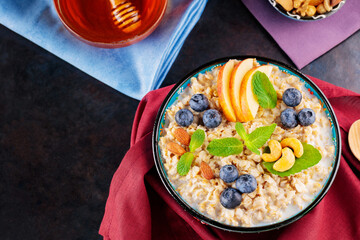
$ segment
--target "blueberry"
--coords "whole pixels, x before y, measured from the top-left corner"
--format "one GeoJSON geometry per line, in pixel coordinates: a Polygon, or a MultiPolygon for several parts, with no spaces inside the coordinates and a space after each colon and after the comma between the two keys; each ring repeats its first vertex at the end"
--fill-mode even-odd
{"type": "Polygon", "coordinates": [[[294,107],[300,104],[301,100],[302,100],[302,96],[300,91],[294,88],[288,88],[283,94],[283,98],[282,96],[283,101],[287,106],[294,107]]]}
{"type": "Polygon", "coordinates": [[[242,193],[250,193],[256,190],[257,186],[257,182],[254,176],[253,176],[249,174],[242,174],[244,175],[240,175],[240,176],[236,181],[235,185],[238,190],[242,193]]]}
{"type": "Polygon", "coordinates": [[[300,125],[304,126],[308,126],[314,123],[315,121],[316,114],[315,113],[312,109],[308,108],[303,108],[298,114],[298,120],[300,124],[300,125]]]}
{"type": "Polygon", "coordinates": [[[227,188],[221,193],[220,198],[220,202],[222,205],[224,207],[228,209],[233,209],[238,206],[239,206],[242,200],[242,196],[240,192],[237,189],[233,188],[227,188]]]}
{"type": "Polygon", "coordinates": [[[216,110],[214,109],[210,109],[206,111],[205,110],[203,117],[203,122],[206,127],[210,128],[214,128],[220,125],[220,124],[222,120],[220,113],[216,110]]]}
{"type": "Polygon", "coordinates": [[[186,127],[187,126],[191,125],[192,121],[193,123],[193,118],[194,118],[193,114],[190,110],[186,109],[180,109],[175,115],[175,120],[178,124],[178,125],[186,127]]]}
{"type": "Polygon", "coordinates": [[[293,128],[297,126],[298,124],[297,119],[297,115],[294,109],[288,108],[281,112],[281,117],[280,115],[281,121],[284,127],[289,128],[293,128]]]}
{"type": "Polygon", "coordinates": [[[209,102],[206,96],[202,94],[196,94],[192,96],[189,103],[191,108],[195,111],[197,112],[201,112],[207,109],[209,105],[209,102]]]}
{"type": "Polygon", "coordinates": [[[220,170],[220,177],[224,182],[229,183],[233,182],[238,178],[239,174],[237,168],[233,165],[224,165],[220,170]]]}

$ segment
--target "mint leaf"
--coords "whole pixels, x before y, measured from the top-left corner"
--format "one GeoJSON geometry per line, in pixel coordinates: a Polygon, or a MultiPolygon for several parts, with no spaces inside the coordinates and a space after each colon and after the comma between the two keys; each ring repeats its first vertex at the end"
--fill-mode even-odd
{"type": "Polygon", "coordinates": [[[215,156],[220,156],[225,157],[230,155],[239,154],[243,151],[243,144],[239,139],[235,138],[224,138],[222,139],[216,139],[210,142],[207,148],[207,151],[211,154],[215,156]]]}
{"type": "Polygon", "coordinates": [[[259,155],[260,153],[261,152],[257,149],[261,147],[262,147],[271,136],[275,129],[277,125],[274,123],[268,126],[260,127],[254,130],[254,131],[247,135],[247,139],[245,140],[245,144],[249,150],[259,155]]]}
{"type": "Polygon", "coordinates": [[[247,141],[247,134],[245,129],[243,125],[241,124],[243,123],[237,122],[235,126],[235,128],[240,137],[245,141],[246,139],[247,141]]]}
{"type": "Polygon", "coordinates": [[[237,122],[235,126],[235,128],[237,132],[244,141],[244,143],[249,150],[258,155],[260,155],[260,150],[259,152],[258,148],[262,147],[271,136],[274,131],[276,127],[275,123],[271,125],[257,128],[252,132],[249,134],[247,134],[245,129],[241,122],[237,122]]]}
{"type": "Polygon", "coordinates": [[[253,145],[245,142],[246,147],[252,152],[258,155],[260,155],[261,154],[259,150],[257,149],[259,148],[257,148],[253,145]]]}
{"type": "Polygon", "coordinates": [[[198,129],[192,134],[191,139],[189,146],[190,152],[194,152],[196,149],[202,145],[205,139],[205,134],[204,130],[200,129],[198,129]]]}
{"type": "Polygon", "coordinates": [[[252,88],[253,92],[256,96],[259,104],[261,107],[271,109],[276,107],[277,101],[277,95],[275,90],[272,84],[266,74],[259,71],[258,71],[254,73],[252,80],[252,88]]]}
{"type": "Polygon", "coordinates": [[[177,171],[179,175],[184,176],[188,173],[191,167],[193,159],[194,159],[194,155],[192,153],[186,152],[188,153],[183,154],[180,159],[177,165],[177,171]]]}
{"type": "Polygon", "coordinates": [[[268,171],[281,177],[289,176],[302,171],[317,164],[322,158],[320,151],[311,145],[306,143],[302,143],[304,149],[304,153],[303,154],[300,158],[296,158],[295,162],[292,168],[287,171],[283,172],[279,172],[273,169],[273,164],[274,166],[275,162],[263,162],[263,164],[268,171]]]}

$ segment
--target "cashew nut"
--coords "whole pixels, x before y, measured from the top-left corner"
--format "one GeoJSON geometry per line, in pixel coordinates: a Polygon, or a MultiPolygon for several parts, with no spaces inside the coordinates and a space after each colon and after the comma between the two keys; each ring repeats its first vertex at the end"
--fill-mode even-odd
{"type": "Polygon", "coordinates": [[[323,2],[322,4],[318,5],[316,9],[318,10],[316,11],[320,14],[323,14],[327,12],[325,8],[323,2]]]}
{"type": "Polygon", "coordinates": [[[307,9],[306,10],[306,15],[310,17],[314,16],[316,12],[316,7],[312,5],[308,5],[307,9]]]}
{"type": "Polygon", "coordinates": [[[303,146],[301,142],[298,139],[294,138],[286,138],[282,140],[281,143],[282,148],[289,147],[294,151],[294,155],[298,158],[302,156],[303,154],[303,146]]]}
{"type": "Polygon", "coordinates": [[[310,0],[305,0],[302,4],[302,5],[297,8],[296,11],[299,14],[303,17],[306,16],[306,11],[309,5],[310,0]]]}
{"type": "Polygon", "coordinates": [[[268,145],[270,149],[270,153],[265,153],[261,155],[262,159],[266,162],[273,162],[277,160],[281,157],[281,152],[282,148],[280,143],[278,141],[274,140],[270,140],[268,144],[268,145]]]}
{"type": "Polygon", "coordinates": [[[273,169],[277,171],[282,172],[289,170],[294,164],[295,162],[295,158],[294,154],[290,148],[286,147],[287,148],[282,149],[282,157],[273,165],[273,169]]]}
{"type": "Polygon", "coordinates": [[[294,8],[299,8],[302,4],[302,3],[306,1],[304,0],[294,0],[293,4],[294,6],[294,8]]]}
{"type": "Polygon", "coordinates": [[[324,9],[325,7],[326,11],[331,11],[332,9],[332,7],[330,3],[330,0],[324,0],[324,4],[323,2],[324,6],[324,9]]]}

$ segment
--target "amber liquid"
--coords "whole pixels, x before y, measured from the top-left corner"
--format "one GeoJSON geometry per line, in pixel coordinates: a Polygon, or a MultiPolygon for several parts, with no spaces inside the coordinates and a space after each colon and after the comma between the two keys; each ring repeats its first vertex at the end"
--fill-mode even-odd
{"type": "Polygon", "coordinates": [[[156,1],[158,0],[131,0],[131,3],[139,10],[141,18],[141,26],[132,32],[127,33],[117,26],[113,19],[112,10],[114,6],[112,6],[109,0],[55,0],[55,4],[58,4],[58,11],[66,25],[70,28],[72,32],[91,42],[110,43],[117,42],[133,38],[136,36],[141,34],[147,30],[151,24],[155,23],[164,0],[156,1]]]}

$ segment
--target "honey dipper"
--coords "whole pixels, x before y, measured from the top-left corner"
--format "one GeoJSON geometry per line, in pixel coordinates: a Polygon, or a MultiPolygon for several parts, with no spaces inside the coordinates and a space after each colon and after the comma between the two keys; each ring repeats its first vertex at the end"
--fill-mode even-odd
{"type": "Polygon", "coordinates": [[[126,0],[110,0],[110,2],[112,7],[111,12],[113,17],[112,18],[116,26],[119,28],[124,32],[129,33],[136,30],[137,29],[141,26],[141,16],[138,9],[130,1],[126,0]]]}
{"type": "Polygon", "coordinates": [[[360,161],[360,118],[359,120],[355,121],[350,128],[348,136],[349,145],[351,150],[356,158],[360,161]]]}

